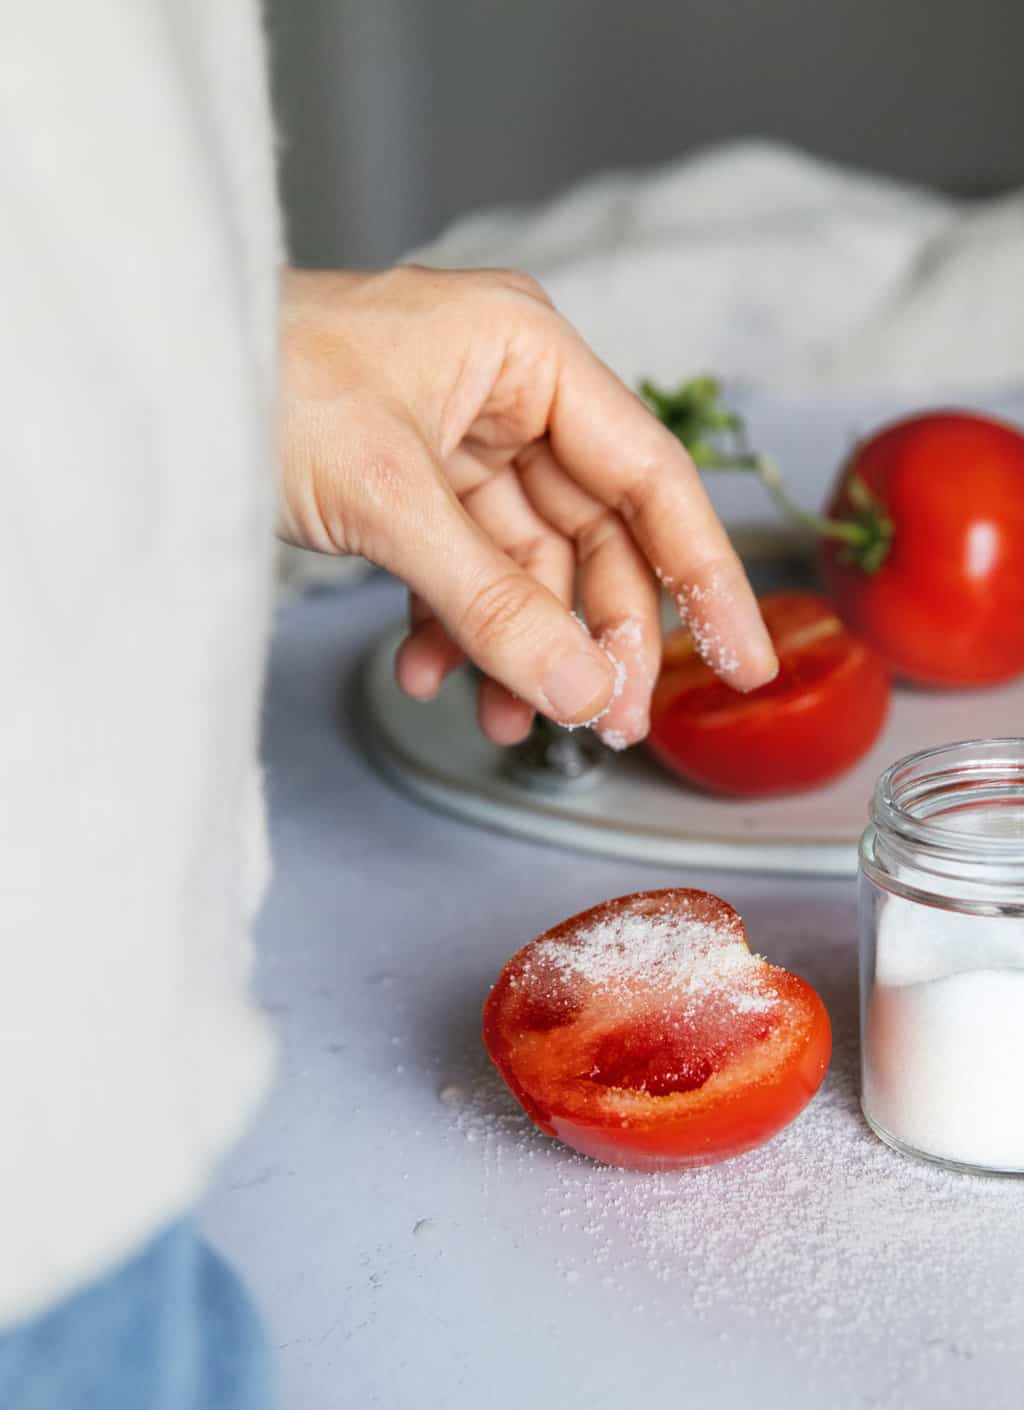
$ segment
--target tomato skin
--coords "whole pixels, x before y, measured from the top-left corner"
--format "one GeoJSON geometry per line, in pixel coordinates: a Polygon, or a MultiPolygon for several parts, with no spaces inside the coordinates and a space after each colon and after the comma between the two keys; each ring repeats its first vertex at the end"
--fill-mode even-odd
{"type": "Polygon", "coordinates": [[[812,1009],[813,1019],[804,1050],[794,1067],[778,1073],[772,1079],[749,1087],[718,1107],[676,1124],[656,1122],[610,1130],[557,1115],[551,1116],[551,1131],[566,1144],[591,1158],[630,1169],[648,1171],[699,1167],[743,1154],[768,1141],[799,1115],[820,1087],[831,1053],[831,1028],[828,1015],[815,991],[796,975],[786,974],[786,986],[804,991],[803,1001],[812,1009]]]}
{"type": "Polygon", "coordinates": [[[717,680],[696,655],[685,630],[675,633],[665,642],[665,663],[653,696],[648,748],[662,764],[689,782],[712,792],[741,797],[791,793],[815,787],[846,771],[873,745],[884,723],[891,697],[888,671],[876,653],[846,632],[831,605],[815,593],[791,592],[765,595],[759,605],[781,661],[777,679],[747,695],[739,695],[717,680]]]}
{"type": "MultiPolygon", "coordinates": [[[[484,1040],[494,1064],[536,1125],[582,1154],[619,1167],[644,1171],[691,1168],[733,1157],[766,1142],[799,1114],[818,1090],[831,1057],[831,1028],[826,1010],[816,992],[799,977],[762,962],[763,982],[778,1001],[788,1026],[775,1061],[765,1061],[754,1044],[752,1057],[742,1043],[714,1076],[693,1089],[661,1095],[603,1088],[600,1100],[592,1100],[587,1090],[594,1048],[583,1038],[574,1046],[575,1015],[551,1026],[550,1071],[537,1059],[538,1036],[517,1024],[537,947],[550,940],[567,941],[589,925],[639,907],[699,916],[715,915],[736,928],[736,943],[746,946],[742,923],[728,904],[706,892],[672,889],[618,898],[569,919],[521,949],[505,966],[484,1009],[484,1040]],[[533,1043],[529,1062],[518,1058],[524,1041],[533,1043]]],[[[646,1011],[643,994],[637,1004],[637,1025],[646,1011]]]]}
{"type": "Polygon", "coordinates": [[[838,479],[825,513],[831,518],[847,518],[852,512],[847,486],[854,471],[884,507],[893,524],[893,542],[880,568],[871,574],[843,558],[841,546],[823,539],[819,556],[824,584],[849,629],[871,644],[901,678],[930,686],[988,685],[1008,680],[1024,671],[1024,436],[1013,427],[980,415],[952,411],[921,414],[888,426],[860,445],[838,479]]]}

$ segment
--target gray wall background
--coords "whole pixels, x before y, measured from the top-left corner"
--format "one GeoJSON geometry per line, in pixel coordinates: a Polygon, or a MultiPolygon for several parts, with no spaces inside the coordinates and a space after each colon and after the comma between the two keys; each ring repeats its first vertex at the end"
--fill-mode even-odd
{"type": "Polygon", "coordinates": [[[267,0],[274,80],[283,146],[283,188],[294,258],[305,264],[382,264],[432,235],[460,213],[482,205],[537,200],[591,171],[666,161],[713,140],[757,134],[786,139],[826,156],[962,193],[986,193],[1024,182],[1024,0],[644,0],[267,0]]]}

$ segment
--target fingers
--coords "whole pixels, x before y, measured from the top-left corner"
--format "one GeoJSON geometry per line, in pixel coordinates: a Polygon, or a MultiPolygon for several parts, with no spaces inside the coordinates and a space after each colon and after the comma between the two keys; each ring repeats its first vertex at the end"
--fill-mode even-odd
{"type": "Polygon", "coordinates": [[[410,632],[400,646],[395,659],[395,674],[400,688],[414,699],[427,700],[435,697],[447,675],[464,661],[464,653],[452,640],[425,603],[414,595],[410,599],[410,632]]]}
{"type": "Polygon", "coordinates": [[[601,738],[613,748],[623,748],[642,739],[648,731],[650,696],[660,663],[661,633],[658,590],[651,571],[621,520],[578,486],[556,462],[549,448],[541,442],[519,459],[523,486],[536,509],[575,544],[582,604],[590,630],[621,668],[621,692],[595,727],[601,738]]]}
{"type": "Polygon", "coordinates": [[[569,615],[554,596],[493,547],[474,526],[473,536],[466,534],[455,548],[448,577],[433,590],[436,609],[449,631],[484,672],[555,720],[567,724],[592,723],[610,703],[615,684],[615,671],[609,659],[569,615]]]}
{"type": "Polygon", "coordinates": [[[373,490],[359,508],[375,559],[400,577],[430,606],[450,638],[490,676],[524,702],[564,724],[589,723],[608,706],[615,686],[616,670],[606,654],[572,618],[554,593],[513,562],[463,510],[422,440],[410,426],[398,444],[392,433],[393,460],[382,467],[378,448],[373,490]]]}
{"type": "MultiPolygon", "coordinates": [[[[415,598],[411,598],[411,614],[414,626],[400,646],[395,659],[395,674],[400,688],[409,696],[423,701],[435,698],[447,675],[465,660],[464,654],[425,605],[415,598]]],[[[482,732],[496,744],[506,746],[520,742],[529,732],[534,716],[533,708],[512,694],[503,686],[486,677],[480,683],[478,698],[478,719],[482,732]]]]}
{"type": "Polygon", "coordinates": [[[749,691],[775,676],[778,663],[744,570],[711,506],[695,468],[681,445],[566,326],[563,360],[550,422],[550,441],[555,457],[585,490],[620,515],[679,608],[709,666],[736,688],[749,691]]]}
{"type": "MultiPolygon", "coordinates": [[[[462,499],[463,506],[477,525],[527,573],[550,591],[568,608],[573,600],[574,556],[570,543],[537,514],[527,497],[514,470],[507,468],[497,473],[488,473],[478,479],[462,499]]],[[[478,714],[481,728],[495,742],[501,744],[515,743],[525,737],[532,723],[533,710],[494,682],[485,680],[481,683],[478,714]]],[[[445,471],[452,480],[452,468],[448,466],[445,471]]]]}
{"type": "Polygon", "coordinates": [[[521,567],[542,584],[568,608],[572,606],[575,568],[575,557],[572,545],[551,519],[538,513],[513,467],[482,480],[462,498],[463,505],[478,526],[521,567]]]}
{"type": "MultiPolygon", "coordinates": [[[[474,520],[515,562],[568,606],[572,603],[574,557],[571,545],[534,511],[513,470],[495,474],[466,454],[458,455],[459,464],[446,466],[447,477],[464,489],[463,505],[474,520]]],[[[412,630],[396,657],[396,673],[400,687],[415,698],[430,699],[437,693],[445,676],[465,658],[424,603],[415,598],[410,606],[412,630]]],[[[496,743],[503,745],[519,742],[529,732],[534,710],[494,681],[485,680],[480,685],[478,714],[482,731],[496,743]]]]}
{"type": "Polygon", "coordinates": [[[527,736],[533,723],[535,713],[533,707],[512,694],[504,686],[486,676],[480,683],[478,695],[478,723],[483,733],[497,745],[506,746],[517,744],[527,736]]]}

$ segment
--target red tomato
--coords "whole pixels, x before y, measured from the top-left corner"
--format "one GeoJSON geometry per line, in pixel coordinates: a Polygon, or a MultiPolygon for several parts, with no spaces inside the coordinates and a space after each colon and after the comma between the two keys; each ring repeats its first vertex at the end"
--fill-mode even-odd
{"type": "Polygon", "coordinates": [[[858,477],[892,522],[892,541],[880,567],[868,573],[835,542],[823,539],[820,557],[825,584],[845,623],[878,650],[897,674],[920,683],[942,686],[990,684],[1024,672],[1024,437],[1012,427],[978,415],[946,412],[920,415],[889,426],[860,446],[840,477],[827,511],[831,519],[846,519],[857,512],[850,495],[851,476],[858,477]]]}
{"type": "Polygon", "coordinates": [[[586,1155],[625,1168],[652,1170],[704,1165],[742,1153],[770,1139],[802,1110],[821,1085],[831,1052],[831,1025],[819,996],[806,982],[750,953],[741,919],[727,903],[704,891],[672,889],[637,894],[609,901],[570,919],[525,946],[507,962],[484,1008],[484,1039],[495,1066],[539,1128],[586,1155]]]}
{"type": "Polygon", "coordinates": [[[663,669],[653,695],[648,746],[663,764],[689,781],[709,790],[744,797],[811,789],[847,769],[871,747],[881,730],[888,708],[890,691],[887,670],[874,652],[849,634],[828,602],[811,592],[782,592],[764,596],[759,604],[780,661],[780,672],[771,683],[743,696],[721,682],[701,659],[687,630],[676,632],[665,641],[663,669]]]}

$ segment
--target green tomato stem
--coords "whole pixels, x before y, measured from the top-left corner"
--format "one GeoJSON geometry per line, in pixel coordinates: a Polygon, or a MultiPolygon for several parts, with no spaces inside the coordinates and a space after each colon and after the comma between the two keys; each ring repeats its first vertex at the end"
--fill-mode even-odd
{"type": "Polygon", "coordinates": [[[789,497],[782,474],[773,459],[749,450],[742,418],[721,406],[719,384],[714,378],[702,377],[686,382],[675,391],[664,391],[649,381],[642,383],[639,391],[656,415],[687,449],[700,471],[753,473],[762,483],[786,518],[818,537],[844,544],[843,556],[867,572],[875,572],[886,559],[893,539],[893,525],[885,509],[856,472],[850,473],[845,484],[855,515],[845,519],[834,519],[804,510],[789,497]],[[727,434],[732,443],[730,450],[721,449],[712,440],[727,434]]]}
{"type": "Polygon", "coordinates": [[[871,537],[866,527],[855,521],[835,520],[804,510],[791,499],[786,491],[783,479],[776,463],[767,456],[750,453],[728,454],[702,448],[696,455],[691,448],[691,455],[700,471],[752,473],[761,481],[785,516],[817,536],[840,541],[855,546],[866,545],[871,537]]]}

